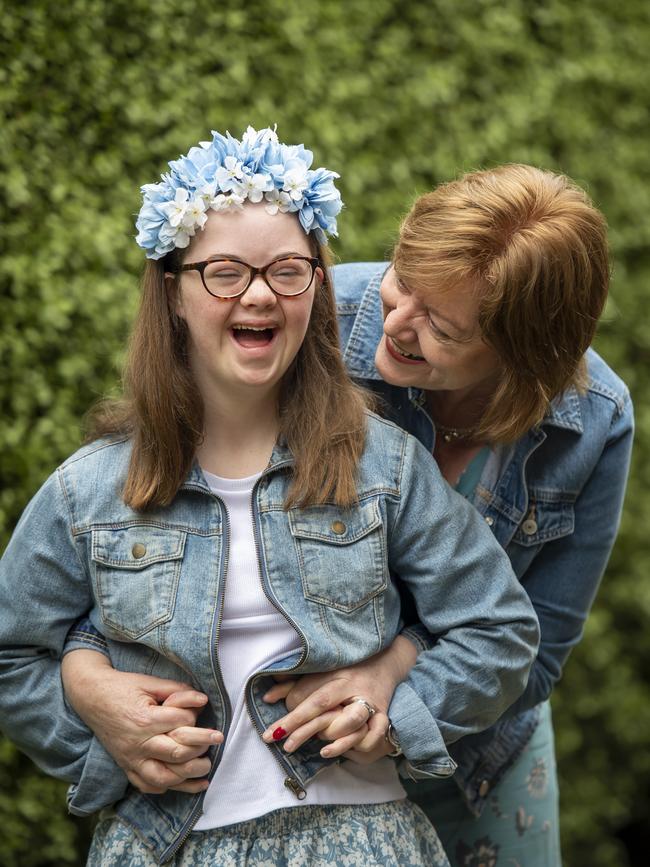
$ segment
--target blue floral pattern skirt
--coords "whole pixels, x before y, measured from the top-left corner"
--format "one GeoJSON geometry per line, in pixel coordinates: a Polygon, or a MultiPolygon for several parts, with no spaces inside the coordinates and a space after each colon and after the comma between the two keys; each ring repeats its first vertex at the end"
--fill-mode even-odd
{"type": "MultiPolygon", "coordinates": [[[[421,811],[407,800],[368,805],[303,806],[273,812],[259,818],[212,830],[193,833],[170,864],[174,867],[303,867],[330,865],[337,867],[450,867],[434,828],[421,811]]],[[[157,859],[129,826],[114,816],[100,821],[92,843],[86,867],[157,867],[157,859]]]]}
{"type": "Polygon", "coordinates": [[[452,867],[561,867],[558,797],[553,731],[549,703],[545,702],[539,724],[526,748],[493,789],[481,816],[475,817],[466,806],[457,785],[453,780],[425,782],[407,786],[410,796],[415,799],[434,825],[440,837],[452,867]]]}

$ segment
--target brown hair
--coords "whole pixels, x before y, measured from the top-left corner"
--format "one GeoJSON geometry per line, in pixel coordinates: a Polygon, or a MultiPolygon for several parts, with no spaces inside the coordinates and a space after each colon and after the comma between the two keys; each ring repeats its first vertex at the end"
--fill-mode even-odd
{"type": "Polygon", "coordinates": [[[393,261],[400,276],[408,285],[436,290],[452,289],[462,284],[477,288],[479,296],[479,323],[484,340],[496,350],[503,364],[500,384],[484,412],[476,436],[494,441],[513,441],[542,420],[552,399],[572,385],[583,388],[586,381],[585,353],[592,340],[608,293],[609,271],[605,220],[583,190],[566,177],[525,165],[514,164],[468,174],[418,198],[403,222],[393,261]]]}
{"type": "MultiPolygon", "coordinates": [[[[170,504],[188,473],[203,434],[203,404],[187,360],[187,329],[184,321],[174,313],[165,284],[165,271],[177,272],[182,254],[176,250],[160,261],[148,260],[144,269],[140,307],[135,321],[124,374],[124,398],[103,401],[91,412],[89,439],[129,435],[133,447],[123,495],[125,502],[137,511],[170,504]]],[[[337,321],[326,248],[310,235],[311,254],[319,258],[324,274],[323,284],[316,290],[306,337],[282,384],[280,414],[281,434],[291,451],[295,462],[285,507],[332,501],[344,507],[356,501],[356,469],[365,443],[365,410],[368,399],[365,392],[350,381],[340,356],[337,321]]]]}

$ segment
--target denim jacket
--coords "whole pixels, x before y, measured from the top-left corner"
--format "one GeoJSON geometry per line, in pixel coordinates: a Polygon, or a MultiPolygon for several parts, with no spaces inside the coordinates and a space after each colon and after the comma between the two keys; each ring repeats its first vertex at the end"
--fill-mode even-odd
{"type": "MultiPolygon", "coordinates": [[[[446,745],[490,725],[523,690],[539,642],[536,616],[503,551],[475,510],[447,486],[423,445],[391,423],[369,413],[367,442],[358,470],[358,505],[344,510],[332,504],[284,510],[292,459],[288,449],[279,443],[252,494],[252,507],[261,577],[268,598],[297,630],[303,648],[272,666],[274,671],[301,673],[331,670],[363,660],[390,644],[403,627],[399,588],[406,587],[416,603],[420,620],[435,641],[422,652],[408,679],[398,687],[388,711],[403,747],[407,771],[413,778],[449,776],[456,769],[446,745]]],[[[148,796],[128,788],[125,775],[66,704],[59,675],[60,657],[70,628],[84,612],[106,638],[115,668],[188,681],[210,697],[200,722],[228,733],[231,711],[216,657],[229,543],[229,523],[222,503],[211,491],[196,464],[171,504],[142,513],[131,511],[119,495],[127,470],[131,446],[125,441],[99,441],[80,450],[55,471],[27,507],[0,563],[0,722],[4,732],[48,772],[74,783],[69,807],[81,815],[117,801],[116,812],[137,829],[162,862],[174,857],[200,814],[204,796],[174,792],[148,796]]],[[[309,782],[328,763],[312,743],[289,756],[278,745],[269,746],[286,774],[285,784],[301,799],[308,798],[309,782]]],[[[260,733],[286,710],[261,699],[271,682],[269,670],[251,676],[246,687],[247,707],[260,733]]],[[[222,747],[212,747],[212,775],[219,764],[222,747]]]]}
{"type": "MultiPolygon", "coordinates": [[[[572,649],[579,641],[619,527],[633,437],[633,412],[628,388],[592,349],[587,354],[589,381],[585,394],[572,388],[552,403],[544,420],[513,445],[489,457],[472,502],[510,559],[515,572],[534,605],[541,628],[541,645],[525,691],[495,725],[477,735],[462,737],[449,749],[459,766],[454,776],[470,809],[479,815],[493,786],[525,747],[538,722],[540,702],[548,698],[572,649]]],[[[424,393],[420,389],[392,386],[382,381],[374,365],[375,351],[384,330],[379,287],[388,263],[354,263],[333,268],[343,355],[350,374],[381,396],[384,414],[416,436],[430,452],[435,444],[435,429],[426,409],[424,393]]]]}

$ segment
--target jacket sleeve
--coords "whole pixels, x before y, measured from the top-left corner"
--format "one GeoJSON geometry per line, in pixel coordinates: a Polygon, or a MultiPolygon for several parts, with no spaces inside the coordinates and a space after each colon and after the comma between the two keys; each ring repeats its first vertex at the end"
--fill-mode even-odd
{"type": "Polygon", "coordinates": [[[407,437],[402,467],[399,504],[389,528],[389,566],[413,596],[419,619],[435,641],[429,648],[422,651],[408,678],[398,686],[388,712],[407,760],[407,772],[415,779],[428,776],[447,776],[456,768],[445,745],[490,726],[523,691],[538,647],[539,633],[537,619],[527,595],[514,574],[508,558],[475,508],[449,487],[424,447],[412,437],[407,437]]]}
{"type": "Polygon", "coordinates": [[[629,466],[634,429],[632,404],[628,393],[622,410],[613,418],[601,455],[574,505],[574,533],[544,544],[520,580],[532,602],[539,619],[541,634],[540,647],[525,691],[507,710],[505,716],[513,716],[547,699],[561,676],[563,667],[572,649],[581,639],[585,623],[605,569],[618,532],[629,466]]]}
{"type": "Polygon", "coordinates": [[[60,675],[60,660],[67,634],[72,624],[93,606],[86,570],[78,557],[73,538],[69,511],[60,470],[50,477],[25,509],[0,563],[0,729],[41,768],[50,775],[79,784],[89,771],[85,763],[92,756],[93,773],[111,770],[111,779],[98,777],[94,784],[98,788],[114,790],[115,798],[126,788],[126,777],[66,701],[60,675]]]}

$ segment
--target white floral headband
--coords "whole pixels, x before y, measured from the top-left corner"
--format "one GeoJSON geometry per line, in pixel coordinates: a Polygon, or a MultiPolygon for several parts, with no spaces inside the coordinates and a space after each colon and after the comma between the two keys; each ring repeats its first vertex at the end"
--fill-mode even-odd
{"type": "Polygon", "coordinates": [[[187,155],[169,163],[170,172],[161,176],[161,182],[142,186],[143,204],[136,222],[137,234],[136,241],[146,252],[148,258],[159,259],[175,248],[185,248],[198,228],[202,229],[208,218],[207,210],[221,211],[241,208],[246,198],[251,202],[266,202],[265,208],[271,215],[280,212],[296,212],[306,233],[314,232],[321,241],[327,243],[326,234],[337,235],[336,218],[342,207],[341,197],[333,182],[339,175],[324,168],[310,169],[314,155],[301,144],[289,146],[279,142],[275,129],[266,128],[258,132],[249,126],[241,140],[212,131],[213,139],[191,148],[187,155]]]}

